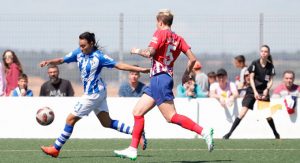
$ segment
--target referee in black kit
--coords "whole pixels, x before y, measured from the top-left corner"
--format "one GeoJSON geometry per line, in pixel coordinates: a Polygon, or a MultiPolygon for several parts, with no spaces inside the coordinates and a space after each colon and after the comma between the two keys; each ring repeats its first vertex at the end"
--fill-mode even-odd
{"type": "MultiPolygon", "coordinates": [[[[227,134],[223,136],[223,139],[228,139],[239,124],[248,111],[249,109],[253,110],[253,107],[256,100],[266,101],[270,101],[269,91],[273,83],[273,76],[275,75],[275,71],[270,52],[270,49],[268,45],[262,45],[260,51],[260,58],[252,62],[253,63],[249,66],[248,70],[250,74],[250,87],[247,88],[246,94],[242,102],[242,108],[240,112],[238,117],[235,120],[230,130],[227,134]]],[[[276,128],[273,120],[272,117],[267,117],[267,121],[271,128],[273,132],[276,139],[280,139],[280,135],[279,134],[276,130],[276,128]]]]}

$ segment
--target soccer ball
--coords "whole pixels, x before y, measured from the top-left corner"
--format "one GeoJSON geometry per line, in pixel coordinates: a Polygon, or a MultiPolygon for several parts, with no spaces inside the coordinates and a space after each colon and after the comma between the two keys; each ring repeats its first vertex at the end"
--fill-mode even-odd
{"type": "Polygon", "coordinates": [[[52,123],[53,122],[55,115],[54,117],[54,113],[53,110],[48,107],[42,107],[44,108],[40,108],[37,112],[36,115],[36,119],[39,124],[41,125],[46,126],[52,123]]]}

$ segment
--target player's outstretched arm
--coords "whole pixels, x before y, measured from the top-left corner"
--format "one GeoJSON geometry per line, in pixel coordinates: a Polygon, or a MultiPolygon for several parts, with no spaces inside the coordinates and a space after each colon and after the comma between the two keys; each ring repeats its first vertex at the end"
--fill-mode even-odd
{"type": "Polygon", "coordinates": [[[62,64],[64,60],[62,59],[64,58],[56,58],[54,59],[42,61],[40,63],[40,67],[48,66],[50,64],[55,65],[62,64]]]}
{"type": "Polygon", "coordinates": [[[156,52],[154,48],[150,47],[146,48],[148,49],[144,49],[132,48],[130,52],[132,54],[137,54],[144,57],[149,58],[151,58],[155,53],[156,52]]]}
{"type": "Polygon", "coordinates": [[[150,69],[148,68],[139,67],[131,65],[124,63],[119,62],[115,65],[115,69],[116,68],[119,70],[129,71],[133,71],[145,73],[149,73],[150,71],[150,69]]]}

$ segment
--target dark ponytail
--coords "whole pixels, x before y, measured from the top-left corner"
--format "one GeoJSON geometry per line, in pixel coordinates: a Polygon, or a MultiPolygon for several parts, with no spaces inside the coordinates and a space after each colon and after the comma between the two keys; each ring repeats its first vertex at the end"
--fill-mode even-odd
{"type": "Polygon", "coordinates": [[[262,45],[261,48],[265,47],[266,48],[268,49],[269,54],[267,59],[268,61],[269,62],[273,64],[273,60],[271,54],[270,47],[267,45],[262,45]]]}
{"type": "Polygon", "coordinates": [[[89,32],[85,32],[79,35],[79,39],[83,39],[87,40],[88,43],[92,43],[93,45],[93,49],[94,51],[98,49],[99,49],[98,40],[96,43],[95,34],[90,32],[89,32]]]}

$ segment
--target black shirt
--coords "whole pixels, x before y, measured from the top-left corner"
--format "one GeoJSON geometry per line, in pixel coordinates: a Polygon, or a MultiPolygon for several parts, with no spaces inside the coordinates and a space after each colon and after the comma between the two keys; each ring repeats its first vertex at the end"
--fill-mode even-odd
{"type": "MultiPolygon", "coordinates": [[[[253,61],[249,67],[248,68],[249,73],[254,73],[254,80],[255,86],[258,92],[261,93],[267,88],[267,83],[270,81],[271,77],[275,75],[275,70],[273,64],[269,62],[266,63],[265,67],[262,67],[261,63],[260,65],[260,59],[253,61]]],[[[251,90],[253,92],[252,88],[250,87],[249,87],[251,90]]]]}
{"type": "Polygon", "coordinates": [[[74,91],[72,86],[70,82],[70,81],[62,79],[58,79],[61,80],[56,84],[54,84],[49,81],[45,82],[41,87],[40,94],[40,96],[74,96],[74,91]]]}

